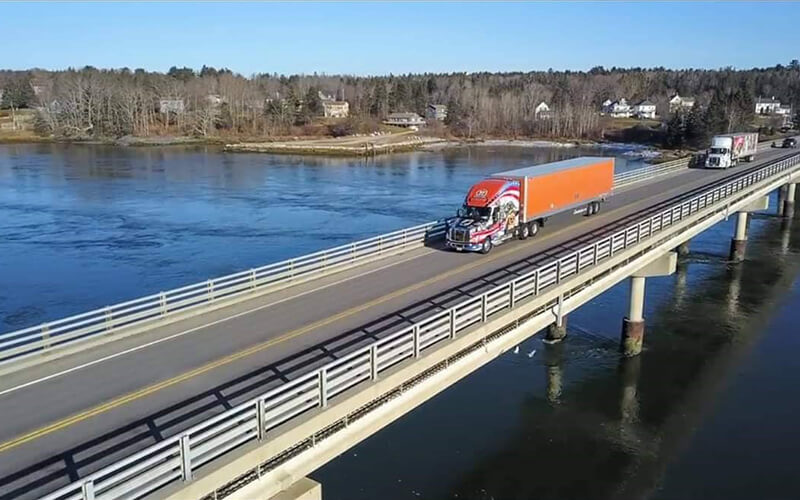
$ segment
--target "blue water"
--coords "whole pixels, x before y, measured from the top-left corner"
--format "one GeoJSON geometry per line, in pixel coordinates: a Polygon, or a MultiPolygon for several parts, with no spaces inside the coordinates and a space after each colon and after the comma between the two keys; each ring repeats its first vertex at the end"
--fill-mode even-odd
{"type": "Polygon", "coordinates": [[[79,145],[0,145],[0,332],[13,330],[137,297],[255,267],[454,214],[469,185],[489,173],[586,154],[620,155],[619,168],[627,169],[625,150],[573,148],[469,148],[384,156],[368,160],[223,153],[214,147],[127,148],[79,145]]]}

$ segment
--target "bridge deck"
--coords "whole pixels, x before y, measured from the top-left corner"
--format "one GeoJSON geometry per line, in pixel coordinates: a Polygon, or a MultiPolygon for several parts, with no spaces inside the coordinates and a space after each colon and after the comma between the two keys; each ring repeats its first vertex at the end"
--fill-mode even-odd
{"type": "MultiPolygon", "coordinates": [[[[141,448],[251,397],[283,379],[291,379],[424,316],[502,282],[530,266],[577,247],[625,222],[626,218],[655,207],[689,191],[738,172],[734,169],[726,171],[688,170],[630,187],[610,199],[598,216],[588,218],[564,214],[554,217],[536,238],[523,242],[515,241],[495,249],[490,255],[459,254],[436,248],[422,248],[332,276],[265,295],[115,342],[4,378],[0,384],[0,410],[4,424],[0,429],[0,492],[19,486],[7,475],[30,466],[43,473],[63,471],[84,475],[117,458],[115,454],[141,448]]],[[[786,151],[765,150],[754,165],[781,155],[786,151]]],[[[66,474],[56,484],[66,484],[70,475],[66,474]]]]}

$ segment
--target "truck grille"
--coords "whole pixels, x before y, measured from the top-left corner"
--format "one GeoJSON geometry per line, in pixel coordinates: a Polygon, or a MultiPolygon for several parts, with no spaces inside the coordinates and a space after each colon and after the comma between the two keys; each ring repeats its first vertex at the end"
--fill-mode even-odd
{"type": "Polygon", "coordinates": [[[453,228],[451,231],[451,240],[457,242],[469,243],[469,233],[467,229],[457,228],[453,228]]]}

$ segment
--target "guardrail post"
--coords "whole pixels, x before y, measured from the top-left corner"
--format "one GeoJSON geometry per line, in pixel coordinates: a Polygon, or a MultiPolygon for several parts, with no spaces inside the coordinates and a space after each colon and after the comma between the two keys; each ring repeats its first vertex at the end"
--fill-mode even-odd
{"type": "Polygon", "coordinates": [[[207,283],[207,290],[208,300],[210,301],[214,300],[214,284],[213,280],[208,280],[207,283]]]}
{"type": "Polygon", "coordinates": [[[488,296],[485,292],[481,297],[481,322],[485,323],[487,321],[488,315],[488,296]]]}
{"type": "Polygon", "coordinates": [[[534,295],[538,295],[540,291],[540,286],[541,270],[537,269],[535,274],[534,277],[535,284],[534,285],[534,295]]]}
{"type": "Polygon", "coordinates": [[[456,325],[456,308],[454,307],[449,310],[449,331],[451,339],[455,339],[457,334],[456,325]]]}
{"type": "Polygon", "coordinates": [[[95,489],[93,480],[88,480],[83,483],[81,487],[82,500],[95,500],[95,489]]]}
{"type": "Polygon", "coordinates": [[[113,316],[112,311],[110,306],[106,306],[105,309],[104,314],[106,329],[107,331],[112,329],[113,328],[112,323],[113,316]]]}
{"type": "Polygon", "coordinates": [[[383,247],[384,239],[382,234],[379,238],[379,254],[382,254],[383,252],[383,247]]]}
{"type": "Polygon", "coordinates": [[[576,275],[580,273],[581,271],[581,255],[582,251],[578,250],[576,253],[576,269],[575,273],[576,275]]]}
{"type": "Polygon", "coordinates": [[[597,264],[599,260],[599,242],[595,242],[593,248],[593,260],[592,265],[597,265],[597,264]]]}
{"type": "Polygon", "coordinates": [[[556,282],[557,284],[561,282],[561,259],[560,259],[556,261],[556,282]]]}
{"type": "Polygon", "coordinates": [[[327,370],[323,366],[318,373],[319,380],[318,384],[320,393],[319,397],[320,401],[320,408],[326,408],[328,403],[327,399],[327,370]]]}
{"type": "Polygon", "coordinates": [[[256,279],[257,279],[256,275],[256,271],[255,269],[251,269],[250,272],[250,276],[251,286],[254,290],[256,287],[256,279]]]}
{"type": "Polygon", "coordinates": [[[370,347],[370,378],[374,381],[378,379],[378,357],[377,344],[373,343],[370,347]]]}
{"type": "Polygon", "coordinates": [[[43,349],[45,350],[51,347],[49,341],[50,337],[49,328],[49,323],[45,323],[41,325],[41,335],[43,343],[43,349]]]}
{"type": "Polygon", "coordinates": [[[356,243],[352,243],[354,244],[351,244],[351,262],[354,262],[356,258],[356,243]]]}
{"type": "Polygon", "coordinates": [[[265,419],[266,407],[266,401],[263,399],[258,399],[256,402],[257,430],[258,436],[258,440],[261,441],[264,439],[266,432],[266,423],[265,419]]]}
{"type": "Polygon", "coordinates": [[[192,477],[191,463],[190,446],[190,436],[187,434],[183,434],[180,439],[180,451],[181,467],[182,479],[185,483],[191,481],[192,477]]]}
{"type": "Polygon", "coordinates": [[[290,259],[289,264],[289,278],[292,279],[293,279],[294,275],[294,259],[290,259]]]}
{"type": "Polygon", "coordinates": [[[420,330],[419,325],[414,325],[413,330],[413,354],[414,358],[419,358],[420,354],[420,330]]]}
{"type": "Polygon", "coordinates": [[[403,231],[403,245],[404,247],[407,243],[407,231],[405,228],[403,231]]]}
{"type": "Polygon", "coordinates": [[[160,311],[162,316],[166,315],[168,311],[167,308],[167,302],[166,295],[164,292],[160,292],[159,295],[160,311]]]}
{"type": "Polygon", "coordinates": [[[509,308],[513,310],[515,303],[515,280],[512,280],[509,284],[509,308]]]}

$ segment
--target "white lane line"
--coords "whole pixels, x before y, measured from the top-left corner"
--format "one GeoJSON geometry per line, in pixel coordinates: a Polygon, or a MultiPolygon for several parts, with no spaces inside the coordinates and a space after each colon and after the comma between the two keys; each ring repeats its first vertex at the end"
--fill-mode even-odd
{"type": "Polygon", "coordinates": [[[374,269],[309,290],[253,308],[189,329],[143,344],[58,372],[0,391],[0,397],[19,390],[69,374],[82,369],[89,367],[180,337],[251,313],[260,310],[319,291],[332,286],[404,263],[434,252],[435,250],[429,249],[424,252],[374,269]]]}

